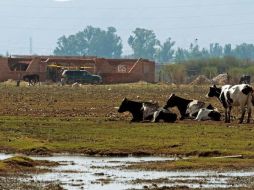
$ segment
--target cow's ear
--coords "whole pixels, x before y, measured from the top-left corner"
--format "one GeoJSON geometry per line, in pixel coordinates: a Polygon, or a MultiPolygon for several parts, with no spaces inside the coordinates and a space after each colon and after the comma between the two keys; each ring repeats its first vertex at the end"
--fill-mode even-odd
{"type": "Polygon", "coordinates": [[[214,83],[213,88],[216,88],[216,85],[214,83]]]}

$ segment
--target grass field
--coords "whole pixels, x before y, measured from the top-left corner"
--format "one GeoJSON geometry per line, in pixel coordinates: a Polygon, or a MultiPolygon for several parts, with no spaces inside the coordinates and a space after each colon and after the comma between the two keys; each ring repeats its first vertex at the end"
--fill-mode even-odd
{"type": "MultiPolygon", "coordinates": [[[[123,156],[131,154],[134,155],[181,155],[207,157],[229,155],[242,155],[253,163],[254,153],[254,130],[253,123],[239,125],[236,120],[230,124],[226,124],[222,121],[218,122],[207,121],[203,122],[189,121],[191,120],[178,121],[174,124],[166,123],[130,123],[131,115],[127,113],[121,114],[117,113],[117,108],[124,97],[136,100],[154,101],[158,101],[160,105],[164,105],[169,95],[173,93],[186,98],[202,100],[213,104],[222,112],[222,107],[216,99],[206,99],[205,96],[209,86],[192,86],[184,85],[180,86],[163,84],[157,84],[137,83],[135,84],[107,85],[86,85],[78,88],[74,88],[67,86],[62,87],[50,85],[46,85],[31,87],[24,86],[18,87],[2,84],[0,86],[0,116],[0,152],[20,152],[30,154],[40,154],[61,153],[65,152],[72,153],[82,153],[92,155],[114,155],[123,156]]],[[[236,117],[238,113],[236,108],[233,113],[236,117]]]]}

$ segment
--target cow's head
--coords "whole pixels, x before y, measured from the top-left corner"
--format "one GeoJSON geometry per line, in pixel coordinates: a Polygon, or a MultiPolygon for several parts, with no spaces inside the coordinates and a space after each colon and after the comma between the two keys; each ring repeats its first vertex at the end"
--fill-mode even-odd
{"type": "Polygon", "coordinates": [[[219,96],[221,92],[221,88],[216,87],[216,85],[212,85],[214,86],[211,86],[207,95],[205,96],[208,97],[219,97],[219,96]]]}
{"type": "Polygon", "coordinates": [[[122,112],[128,111],[128,99],[126,98],[124,98],[118,110],[119,113],[124,113],[122,112]]]}

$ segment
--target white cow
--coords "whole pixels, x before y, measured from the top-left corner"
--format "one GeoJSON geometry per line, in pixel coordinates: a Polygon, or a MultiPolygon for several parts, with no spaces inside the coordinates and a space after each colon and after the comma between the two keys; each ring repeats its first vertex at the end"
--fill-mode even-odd
{"type": "Polygon", "coordinates": [[[198,121],[210,120],[219,121],[221,117],[221,114],[216,110],[218,109],[211,109],[205,108],[201,108],[198,113],[196,118],[194,119],[198,121]]]}
{"type": "Polygon", "coordinates": [[[242,123],[244,118],[245,113],[247,107],[248,114],[247,123],[251,122],[250,121],[252,108],[253,102],[253,89],[250,85],[246,84],[240,84],[236,85],[225,85],[220,88],[216,87],[216,85],[213,85],[210,89],[207,95],[209,97],[217,97],[222,104],[225,110],[225,121],[226,123],[230,123],[231,111],[232,107],[235,106],[240,106],[241,108],[242,114],[240,118],[239,123],[242,123]]]}

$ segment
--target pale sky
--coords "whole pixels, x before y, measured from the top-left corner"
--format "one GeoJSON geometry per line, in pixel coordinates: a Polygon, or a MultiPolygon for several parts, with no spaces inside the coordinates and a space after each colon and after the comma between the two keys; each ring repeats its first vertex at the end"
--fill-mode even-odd
{"type": "Polygon", "coordinates": [[[7,51],[11,54],[29,54],[30,50],[29,39],[32,38],[32,53],[42,55],[52,54],[58,38],[64,35],[74,34],[84,29],[89,25],[105,29],[110,26],[116,27],[118,35],[122,37],[124,48],[124,55],[133,53],[127,43],[128,38],[137,27],[149,29],[153,30],[160,41],[164,42],[166,38],[171,37],[176,42],[175,49],[178,47],[187,48],[197,37],[199,46],[208,48],[210,43],[218,42],[222,45],[229,43],[235,45],[243,43],[249,43],[254,44],[254,0],[148,0],[65,0],[0,0],[0,54],[5,55],[7,51]]]}

